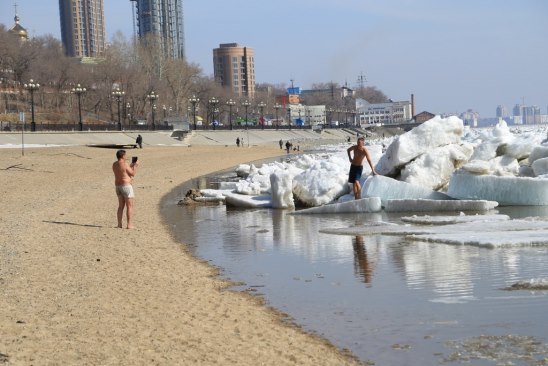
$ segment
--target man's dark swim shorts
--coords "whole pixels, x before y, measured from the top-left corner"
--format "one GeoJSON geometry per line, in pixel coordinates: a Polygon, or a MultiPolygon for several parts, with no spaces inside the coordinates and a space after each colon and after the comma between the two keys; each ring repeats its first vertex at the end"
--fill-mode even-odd
{"type": "Polygon", "coordinates": [[[361,178],[363,170],[363,166],[351,165],[350,168],[348,182],[350,183],[354,183],[355,181],[359,181],[361,178]]]}

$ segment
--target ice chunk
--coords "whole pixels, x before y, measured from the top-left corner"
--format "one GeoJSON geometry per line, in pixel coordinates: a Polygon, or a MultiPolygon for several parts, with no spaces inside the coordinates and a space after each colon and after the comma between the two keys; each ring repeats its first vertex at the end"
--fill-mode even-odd
{"type": "Polygon", "coordinates": [[[362,190],[362,198],[371,197],[380,197],[384,207],[386,200],[393,199],[422,199],[449,200],[453,199],[444,193],[434,191],[425,187],[402,182],[388,177],[378,175],[370,177],[366,180],[362,190]]]}
{"type": "Polygon", "coordinates": [[[524,177],[502,176],[485,175],[481,176],[472,175],[457,171],[452,175],[447,193],[450,196],[457,199],[473,199],[494,201],[498,202],[500,206],[525,205],[548,205],[548,179],[524,177]]]}
{"type": "Polygon", "coordinates": [[[528,159],[531,164],[536,160],[543,158],[547,158],[548,156],[548,146],[544,145],[540,146],[538,146],[534,147],[530,154],[528,159]]]}
{"type": "Polygon", "coordinates": [[[394,175],[404,165],[422,154],[427,152],[435,147],[459,143],[463,134],[463,121],[455,116],[444,118],[437,116],[432,119],[421,124],[410,131],[401,135],[390,144],[385,153],[380,159],[376,167],[376,171],[380,174],[387,175],[394,175]]]}
{"type": "Polygon", "coordinates": [[[523,231],[509,231],[499,232],[495,231],[489,232],[480,232],[446,233],[432,234],[410,235],[405,239],[459,245],[470,245],[490,248],[514,246],[529,246],[548,245],[548,230],[525,230],[523,231]]]}
{"type": "Polygon", "coordinates": [[[418,212],[455,211],[488,211],[498,206],[497,202],[482,200],[442,200],[420,199],[391,199],[385,201],[384,208],[386,212],[418,212]]]}
{"type": "Polygon", "coordinates": [[[351,235],[405,235],[436,234],[455,233],[455,234],[496,232],[519,231],[536,231],[548,230],[548,221],[542,220],[531,220],[521,219],[519,220],[507,220],[502,225],[500,221],[485,221],[481,220],[469,222],[445,225],[426,226],[422,225],[418,226],[406,224],[407,225],[389,225],[389,224],[370,226],[371,225],[343,228],[326,228],[319,230],[321,233],[351,235]]]}
{"type": "Polygon", "coordinates": [[[447,216],[432,216],[428,215],[418,216],[415,215],[407,217],[401,217],[401,221],[408,223],[420,224],[429,225],[443,225],[461,223],[467,222],[490,221],[506,221],[510,219],[510,217],[506,215],[496,214],[491,215],[469,215],[447,216]]]}
{"type": "Polygon", "coordinates": [[[446,186],[452,173],[458,168],[468,161],[473,151],[473,146],[467,142],[463,144],[452,144],[435,148],[420,156],[416,159],[405,166],[401,173],[401,180],[405,182],[430,188],[436,190],[446,186]]]}
{"type": "Polygon", "coordinates": [[[381,210],[381,202],[380,198],[376,197],[372,197],[368,198],[363,198],[358,200],[354,200],[340,203],[336,203],[315,207],[299,210],[292,213],[294,214],[314,214],[337,213],[366,213],[377,212],[381,210]]]}
{"type": "Polygon", "coordinates": [[[308,206],[313,207],[323,205],[332,202],[348,192],[347,181],[349,164],[347,160],[346,161],[338,157],[333,157],[329,160],[321,160],[312,162],[309,167],[300,174],[293,178],[293,193],[296,199],[308,206]]]}
{"type": "Polygon", "coordinates": [[[227,206],[230,206],[242,208],[272,208],[272,200],[270,195],[257,195],[253,196],[249,195],[245,195],[234,193],[229,193],[225,195],[225,201],[227,206]]]}
{"type": "Polygon", "coordinates": [[[270,175],[271,190],[272,196],[272,204],[273,208],[294,208],[294,203],[292,189],[292,178],[290,174],[284,171],[279,171],[275,172],[270,175]]]}
{"type": "Polygon", "coordinates": [[[531,166],[534,172],[535,176],[538,176],[548,174],[548,157],[545,158],[535,159],[531,166]]]}

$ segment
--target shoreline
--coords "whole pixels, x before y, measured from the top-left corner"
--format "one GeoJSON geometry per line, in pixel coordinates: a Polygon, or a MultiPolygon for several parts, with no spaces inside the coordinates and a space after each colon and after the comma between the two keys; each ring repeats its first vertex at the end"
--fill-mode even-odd
{"type": "Polygon", "coordinates": [[[17,149],[0,149],[1,162],[0,169],[2,199],[0,288],[3,294],[0,301],[0,327],[4,330],[0,345],[0,364],[20,365],[35,364],[170,365],[174,364],[303,365],[351,365],[362,364],[347,352],[336,348],[326,340],[292,325],[283,315],[265,305],[256,297],[228,289],[229,283],[219,278],[215,268],[190,254],[174,237],[161,214],[162,204],[170,192],[193,178],[252,161],[281,155],[279,147],[269,145],[244,148],[218,146],[156,147],[128,151],[140,155],[141,166],[135,181],[136,200],[135,230],[115,229],[115,212],[117,205],[110,168],[116,150],[81,147],[56,147],[27,150],[23,157],[17,149]]]}

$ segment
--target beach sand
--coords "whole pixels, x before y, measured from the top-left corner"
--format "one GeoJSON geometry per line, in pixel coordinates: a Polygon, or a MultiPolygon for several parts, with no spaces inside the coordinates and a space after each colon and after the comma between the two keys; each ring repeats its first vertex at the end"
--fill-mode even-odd
{"type": "Polygon", "coordinates": [[[115,150],[84,147],[42,148],[26,149],[23,157],[20,149],[0,149],[0,364],[15,365],[348,365],[361,364],[346,352],[337,349],[319,337],[308,334],[283,319],[282,315],[263,305],[259,299],[243,293],[231,291],[226,283],[217,277],[215,269],[190,255],[183,245],[176,242],[161,218],[160,203],[163,196],[182,183],[192,178],[254,160],[281,155],[278,146],[254,146],[247,148],[216,146],[187,147],[150,147],[140,150],[128,150],[128,156],[139,155],[140,167],[134,182],[136,209],[134,230],[116,228],[117,199],[115,195],[111,165],[115,160],[115,150]]]}

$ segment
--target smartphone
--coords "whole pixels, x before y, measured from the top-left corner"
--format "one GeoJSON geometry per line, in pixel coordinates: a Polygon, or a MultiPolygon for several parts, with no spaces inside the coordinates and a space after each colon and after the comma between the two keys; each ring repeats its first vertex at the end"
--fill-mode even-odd
{"type": "Polygon", "coordinates": [[[139,157],[135,156],[133,157],[132,158],[132,164],[135,164],[137,162],[138,158],[139,157]]]}

